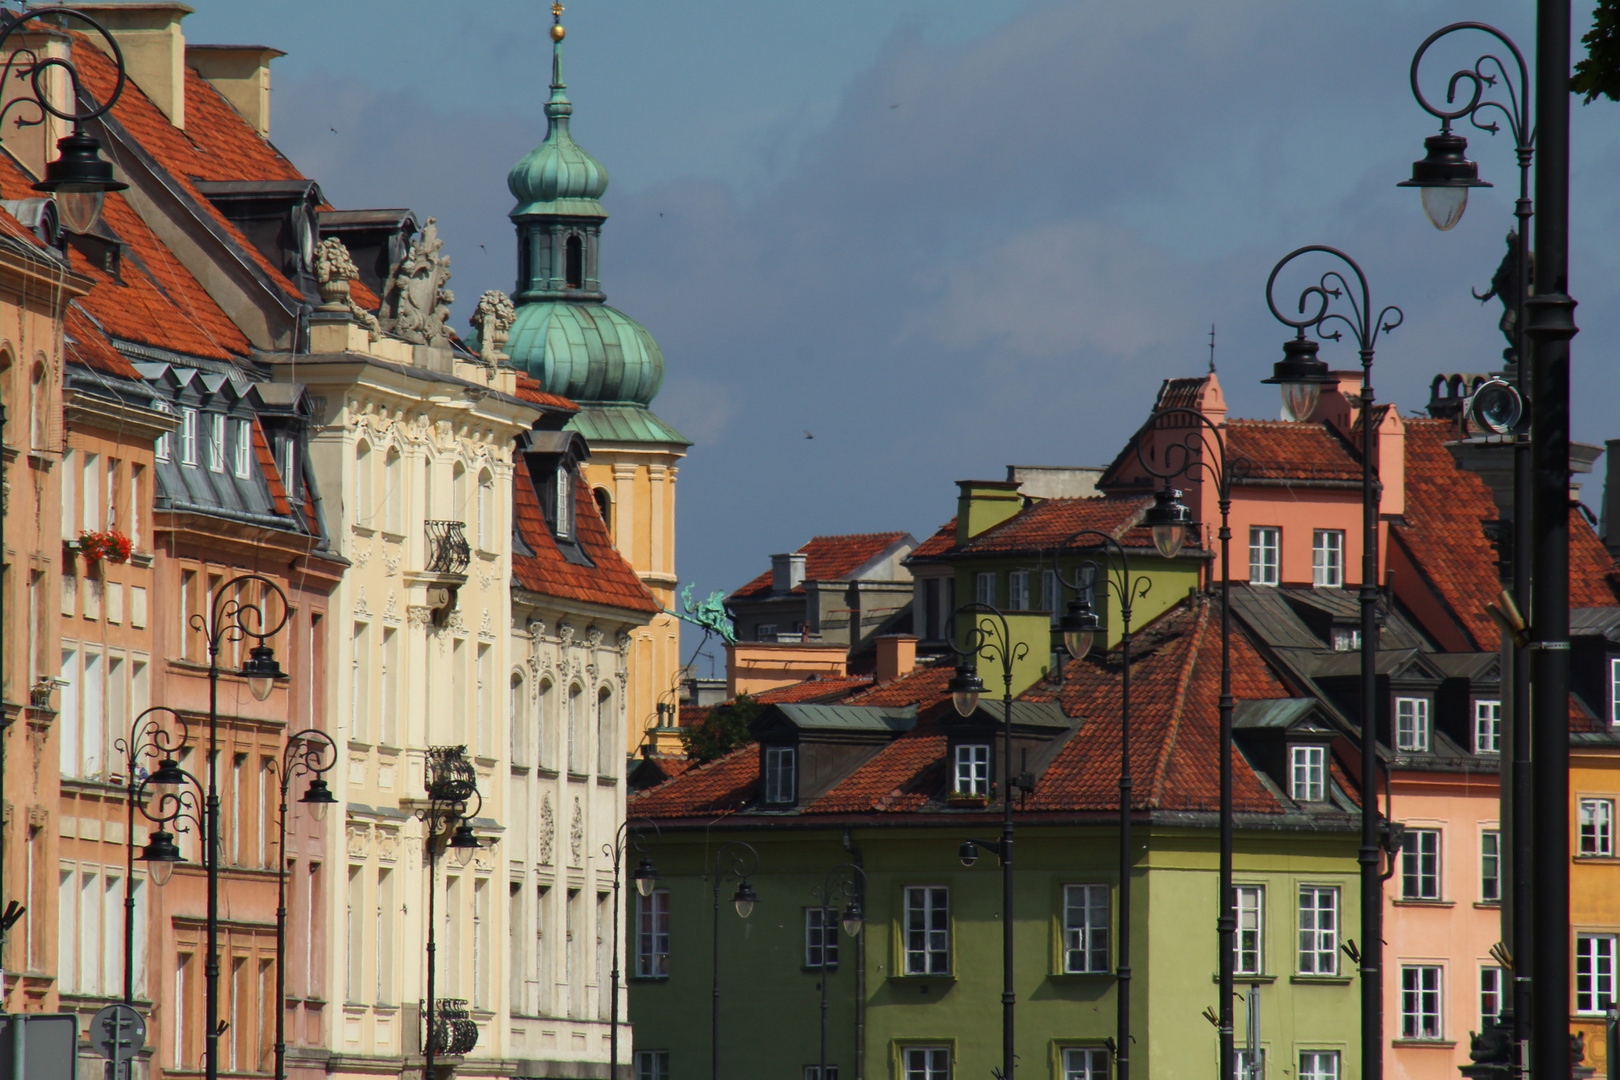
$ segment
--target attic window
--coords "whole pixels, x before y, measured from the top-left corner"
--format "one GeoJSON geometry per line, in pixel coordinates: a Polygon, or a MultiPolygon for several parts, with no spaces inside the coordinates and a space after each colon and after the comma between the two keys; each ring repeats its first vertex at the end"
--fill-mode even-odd
{"type": "Polygon", "coordinates": [[[604,525],[611,535],[612,525],[612,506],[611,497],[605,488],[598,487],[593,490],[593,496],[600,516],[604,525]]]}
{"type": "Polygon", "coordinates": [[[583,246],[581,238],[575,233],[568,237],[565,246],[565,284],[567,288],[578,289],[583,287],[583,246]]]}
{"type": "Polygon", "coordinates": [[[765,802],[772,804],[791,804],[796,801],[796,751],[794,747],[766,747],[764,753],[765,802]]]}
{"type": "Polygon", "coordinates": [[[988,796],[990,792],[990,748],[988,744],[958,744],[954,752],[954,791],[959,794],[988,796]]]}
{"type": "Polygon", "coordinates": [[[1331,645],[1334,652],[1351,652],[1360,650],[1361,638],[1360,628],[1345,626],[1337,626],[1332,628],[1331,637],[1331,645]]]}
{"type": "Polygon", "coordinates": [[[1291,768],[1290,773],[1290,797],[1299,802],[1323,802],[1326,797],[1326,748],[1322,746],[1295,746],[1290,749],[1291,768]]]}
{"type": "Polygon", "coordinates": [[[1430,703],[1427,698],[1411,697],[1397,697],[1395,701],[1397,751],[1427,753],[1430,745],[1430,703]]]}
{"type": "Polygon", "coordinates": [[[553,524],[556,535],[561,538],[569,538],[572,534],[574,493],[572,479],[566,464],[560,464],[556,467],[553,524]]]}

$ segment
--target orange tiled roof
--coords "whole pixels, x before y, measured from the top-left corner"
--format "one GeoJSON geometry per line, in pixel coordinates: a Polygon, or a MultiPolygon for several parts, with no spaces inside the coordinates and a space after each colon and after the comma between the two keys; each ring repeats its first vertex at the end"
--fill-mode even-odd
{"type": "Polygon", "coordinates": [[[90,317],[75,302],[67,307],[64,320],[64,332],[66,351],[70,361],[103,373],[134,380],[139,380],[139,374],[125,357],[119,353],[90,317]]]}
{"type": "Polygon", "coordinates": [[[558,548],[542,511],[523,457],[517,454],[513,478],[516,528],[534,555],[513,554],[513,575],[520,586],[533,592],[630,610],[651,615],[661,610],[657,602],[613,546],[584,478],[576,478],[575,503],[576,540],[595,566],[585,566],[569,562],[558,548]]]}
{"type": "Polygon", "coordinates": [[[1227,427],[1227,448],[1230,459],[1246,459],[1250,477],[1304,480],[1361,480],[1362,469],[1360,456],[1330,424],[1255,420],[1230,420],[1227,427]]]}
{"type": "Polygon", "coordinates": [[[819,703],[837,700],[873,685],[873,675],[857,675],[848,677],[828,678],[815,678],[786,686],[763,691],[753,696],[755,701],[765,704],[819,703]]]}
{"type": "MultiPolygon", "coordinates": [[[[864,563],[907,535],[903,531],[870,534],[852,534],[816,537],[796,551],[806,556],[805,579],[815,581],[842,580],[864,563]]],[[[770,594],[773,571],[768,570],[731,594],[731,599],[742,599],[770,594]]],[[[792,591],[798,594],[804,591],[802,585],[792,591]]]]}
{"type": "Polygon", "coordinates": [[[1104,533],[1117,541],[1125,541],[1129,533],[1138,533],[1131,539],[1145,546],[1152,542],[1148,531],[1134,528],[1152,501],[1152,496],[1103,496],[1084,498],[1057,498],[1040,501],[955,548],[950,553],[975,554],[1056,549],[1061,544],[1067,549],[1095,548],[1100,542],[1093,537],[1082,537],[1065,544],[1080,530],[1089,529],[1104,533]]]}
{"type": "Polygon", "coordinates": [[[529,375],[519,372],[516,379],[515,396],[529,402],[571,412],[579,412],[579,406],[565,397],[544,391],[540,382],[529,375]]]}
{"type": "MultiPolygon", "coordinates": [[[[292,512],[280,471],[259,420],[256,415],[252,421],[252,437],[255,454],[266,480],[276,514],[284,516],[291,516],[292,512]]],[[[315,524],[312,514],[307,523],[313,532],[315,524]]]]}
{"type": "MultiPolygon", "coordinates": [[[[1479,649],[1493,650],[1500,633],[1485,611],[1499,593],[1496,552],[1484,535],[1482,523],[1498,516],[1490,491],[1477,474],[1459,467],[1443,444],[1454,437],[1454,425],[1441,419],[1415,418],[1406,421],[1406,511],[1403,520],[1392,525],[1393,538],[1405,548],[1479,649]]],[[[1575,608],[1612,606],[1617,602],[1609,577],[1615,564],[1579,511],[1570,511],[1570,606],[1575,608]]]]}
{"type": "Polygon", "coordinates": [[[933,558],[954,547],[957,521],[954,516],[950,521],[941,526],[936,532],[925,540],[907,557],[907,561],[933,558]]]}

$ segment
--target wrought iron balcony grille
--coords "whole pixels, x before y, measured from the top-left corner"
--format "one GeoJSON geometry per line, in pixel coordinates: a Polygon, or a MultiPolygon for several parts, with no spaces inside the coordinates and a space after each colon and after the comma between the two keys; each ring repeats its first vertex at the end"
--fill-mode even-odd
{"type": "Polygon", "coordinates": [[[477,1045],[478,1033],[476,1023],[471,1019],[466,999],[441,999],[435,1002],[432,1043],[436,1054],[465,1055],[477,1045]]]}
{"type": "Polygon", "coordinates": [[[460,803],[469,800],[476,789],[476,773],[466,754],[466,745],[429,747],[426,758],[425,785],[429,798],[435,802],[446,803],[460,803]]]}
{"type": "Polygon", "coordinates": [[[460,521],[430,520],[425,522],[429,556],[427,568],[428,573],[464,574],[470,563],[470,548],[465,533],[465,523],[460,521]]]}

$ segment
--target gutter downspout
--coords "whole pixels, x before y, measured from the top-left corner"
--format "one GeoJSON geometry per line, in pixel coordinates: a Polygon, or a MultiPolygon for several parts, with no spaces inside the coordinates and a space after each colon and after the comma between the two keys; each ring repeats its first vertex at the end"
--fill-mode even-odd
{"type": "MultiPolygon", "coordinates": [[[[862,933],[856,937],[855,1006],[854,1037],[856,1054],[854,1080],[865,1080],[866,981],[866,935],[862,933]]],[[[845,828],[842,845],[862,874],[857,875],[855,884],[862,911],[867,909],[865,893],[864,861],[860,849],[853,843],[851,829],[845,828]]]]}

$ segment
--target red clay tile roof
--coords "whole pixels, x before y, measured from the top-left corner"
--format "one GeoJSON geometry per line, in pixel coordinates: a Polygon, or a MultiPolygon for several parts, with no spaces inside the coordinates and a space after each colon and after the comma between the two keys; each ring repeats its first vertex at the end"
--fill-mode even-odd
{"type": "Polygon", "coordinates": [[[1134,528],[1153,501],[1151,496],[1105,496],[1085,498],[1057,498],[1041,501],[953,549],[950,553],[975,554],[1055,549],[1062,544],[1066,550],[1093,548],[1102,543],[1094,537],[1071,539],[1077,531],[1088,529],[1104,533],[1117,541],[1124,541],[1129,533],[1136,533],[1132,540],[1146,546],[1152,544],[1148,530],[1134,528]]]}
{"type": "Polygon", "coordinates": [[[629,802],[636,816],[654,818],[708,816],[732,811],[748,804],[758,784],[758,747],[750,744],[716,760],[690,768],[678,776],[645,791],[631,795],[629,802]]]}
{"type": "MultiPolygon", "coordinates": [[[[1499,591],[1496,552],[1483,533],[1482,523],[1499,517],[1488,488],[1476,473],[1460,468],[1443,444],[1456,436],[1452,422],[1417,417],[1406,421],[1406,510],[1403,521],[1391,526],[1395,542],[1402,544],[1479,649],[1493,650],[1500,634],[1486,612],[1486,605],[1496,602],[1499,591]]],[[[1575,608],[1613,606],[1617,601],[1609,579],[1615,564],[1579,511],[1570,511],[1570,606],[1575,608]]]]}
{"type": "Polygon", "coordinates": [[[941,526],[936,532],[921,543],[907,558],[908,563],[913,560],[927,559],[937,556],[955,546],[957,520],[954,516],[950,521],[941,526]]]}
{"type": "Polygon", "coordinates": [[[858,675],[849,677],[812,679],[786,686],[764,691],[754,695],[754,701],[767,704],[823,703],[837,700],[872,686],[874,678],[870,675],[858,675]]]}
{"type": "Polygon", "coordinates": [[[544,391],[540,382],[531,376],[520,372],[517,376],[514,396],[531,403],[571,412],[579,412],[579,406],[565,397],[544,391]]]}
{"type": "Polygon", "coordinates": [[[541,594],[624,609],[651,615],[660,611],[659,605],[612,543],[584,478],[576,478],[575,504],[577,541],[595,566],[584,566],[569,562],[559,550],[542,510],[523,457],[517,454],[513,478],[516,529],[535,555],[513,554],[513,576],[522,588],[541,594]]]}
{"type": "MultiPolygon", "coordinates": [[[[854,534],[816,537],[796,551],[806,556],[805,579],[813,581],[841,581],[863,564],[906,536],[905,532],[886,532],[874,534],[854,534]]],[[[731,594],[730,599],[743,599],[767,595],[771,592],[772,571],[768,570],[731,594]]],[[[791,591],[798,594],[804,591],[802,585],[791,591]]]]}
{"type": "Polygon", "coordinates": [[[1208,376],[1195,377],[1167,379],[1163,381],[1155,402],[1154,410],[1176,408],[1197,408],[1200,393],[1208,380],[1208,376]]]}
{"type": "MultiPolygon", "coordinates": [[[[252,435],[255,455],[265,476],[276,514],[290,517],[292,512],[274,455],[270,447],[258,417],[252,419],[252,435]]],[[[315,521],[312,514],[307,523],[312,531],[315,527],[315,521]]]]}
{"type": "Polygon", "coordinates": [[[1250,477],[1305,480],[1360,480],[1362,472],[1360,456],[1330,424],[1253,420],[1229,420],[1227,427],[1227,448],[1230,459],[1246,459],[1250,477]]]}
{"type": "Polygon", "coordinates": [[[64,334],[66,349],[69,360],[105,374],[135,380],[140,378],[139,374],[125,357],[117,351],[91,318],[75,302],[66,309],[64,321],[64,334]]]}

